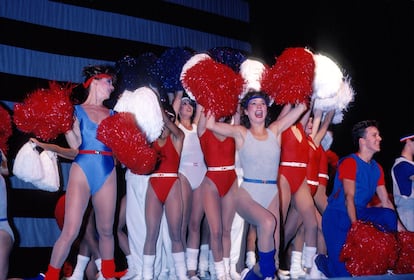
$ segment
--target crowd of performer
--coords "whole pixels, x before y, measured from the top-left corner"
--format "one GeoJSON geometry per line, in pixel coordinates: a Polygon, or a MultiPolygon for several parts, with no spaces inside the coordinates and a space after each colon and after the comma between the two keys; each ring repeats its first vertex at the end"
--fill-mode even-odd
{"type": "MultiPolygon", "coordinates": [[[[318,279],[373,274],[414,272],[414,251],[403,256],[392,245],[400,248],[414,239],[409,233],[413,230],[414,135],[408,134],[401,138],[402,152],[392,169],[394,199],[387,189],[383,169],[373,156],[381,150],[381,134],[376,120],[360,120],[350,132],[355,145],[355,152],[340,159],[333,157],[330,149],[334,136],[329,128],[341,122],[354,95],[350,81],[332,59],[304,48],[288,48],[269,65],[228,48],[219,48],[200,53],[190,53],[188,49],[172,48],[150,65],[142,61],[150,55],[144,54],[140,59],[126,56],[114,65],[86,65],[83,70],[84,82],[75,88],[84,92],[82,100],[68,99],[76,85],[57,88],[52,84],[49,90],[61,107],[58,112],[37,103],[46,91],[32,93],[15,109],[13,119],[5,109],[0,108],[6,122],[0,129],[1,166],[2,176],[8,176],[7,145],[12,121],[23,131],[32,135],[29,141],[40,148],[72,161],[60,215],[61,234],[54,245],[47,270],[42,275],[46,280],[95,278],[100,279],[211,279],[228,280],[251,279],[318,279]],[[346,254],[346,248],[354,249],[348,233],[373,227],[378,235],[395,240],[387,245],[372,239],[367,242],[375,256],[354,258],[346,254]],[[45,134],[45,124],[33,125],[32,111],[40,115],[59,116],[61,121],[45,134]],[[76,240],[81,240],[72,275],[65,275],[62,269],[76,240]],[[126,189],[121,203],[117,203],[117,168],[124,168],[126,189]],[[115,261],[115,240],[119,241],[126,258],[127,268],[120,270],[115,261]],[[56,145],[53,141],[59,133],[65,135],[67,147],[56,145]],[[393,263],[383,264],[384,254],[396,251],[393,263]],[[88,263],[94,263],[93,276],[86,275],[88,263]],[[372,206],[375,197],[379,205],[372,206]],[[363,270],[359,267],[376,268],[363,270]]],[[[0,245],[7,250],[0,251],[0,280],[7,279],[8,258],[14,242],[14,235],[8,224],[5,180],[0,176],[0,245]]]]}

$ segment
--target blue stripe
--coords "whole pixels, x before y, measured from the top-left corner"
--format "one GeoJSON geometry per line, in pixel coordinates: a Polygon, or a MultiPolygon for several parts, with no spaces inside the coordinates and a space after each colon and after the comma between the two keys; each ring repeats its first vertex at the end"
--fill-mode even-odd
{"type": "Polygon", "coordinates": [[[139,18],[108,12],[95,10],[43,0],[16,0],[10,1],[0,0],[0,17],[61,29],[109,37],[129,40],[148,43],[168,47],[187,46],[197,51],[204,51],[219,46],[225,46],[251,52],[251,47],[250,43],[225,37],[176,26],[139,18]]]}
{"type": "Polygon", "coordinates": [[[254,179],[243,177],[243,181],[252,183],[267,184],[277,184],[277,180],[268,180],[254,179]]]}
{"type": "Polygon", "coordinates": [[[80,71],[85,65],[94,64],[114,64],[114,62],[76,57],[60,55],[9,46],[0,44],[0,72],[8,73],[16,75],[40,78],[48,80],[79,82],[83,82],[83,78],[81,75],[80,71]]]}

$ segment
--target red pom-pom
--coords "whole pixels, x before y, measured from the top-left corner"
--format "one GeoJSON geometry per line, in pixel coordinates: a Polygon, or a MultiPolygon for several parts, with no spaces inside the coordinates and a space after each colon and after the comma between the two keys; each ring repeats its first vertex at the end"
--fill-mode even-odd
{"type": "Polygon", "coordinates": [[[149,144],[144,133],[143,134],[137,125],[133,114],[128,112],[120,112],[103,120],[98,127],[97,134],[97,139],[99,140],[112,149],[113,152],[117,159],[134,173],[143,175],[151,173],[155,168],[157,161],[157,153],[149,144]]]}
{"type": "Polygon", "coordinates": [[[357,221],[351,225],[351,228],[348,233],[346,241],[340,255],[340,260],[344,262],[347,269],[353,276],[372,275],[378,275],[387,273],[387,270],[392,269],[396,262],[398,255],[398,244],[394,234],[381,231],[370,222],[357,221]]]}
{"type": "Polygon", "coordinates": [[[0,148],[3,152],[6,156],[7,155],[8,147],[7,142],[9,138],[12,134],[12,126],[11,117],[9,113],[6,109],[1,106],[0,107],[0,121],[1,119],[0,126],[0,148]]]}
{"type": "Polygon", "coordinates": [[[397,238],[400,250],[398,259],[393,272],[397,274],[409,274],[414,273],[414,232],[405,231],[397,233],[397,238]]]}
{"type": "Polygon", "coordinates": [[[293,104],[298,103],[309,103],[312,92],[312,84],[314,76],[315,66],[312,53],[304,48],[298,48],[288,48],[284,50],[280,56],[276,59],[276,63],[271,67],[264,71],[261,82],[262,90],[268,93],[271,98],[274,99],[276,104],[285,104],[289,103],[293,104]]]}
{"type": "Polygon", "coordinates": [[[210,58],[200,61],[186,71],[182,78],[183,87],[194,95],[196,101],[204,107],[206,111],[212,111],[217,118],[233,115],[236,112],[239,95],[243,89],[244,81],[242,77],[228,66],[224,64],[217,62],[210,58]]]}
{"type": "Polygon", "coordinates": [[[70,94],[74,86],[75,85],[69,84],[63,87],[56,82],[51,81],[49,84],[49,89],[38,89],[28,95],[25,99],[23,103],[15,104],[14,109],[14,123],[16,124],[17,128],[26,133],[32,133],[37,137],[45,141],[53,140],[58,137],[59,134],[64,133],[71,129],[73,125],[73,105],[70,100],[70,94]]]}

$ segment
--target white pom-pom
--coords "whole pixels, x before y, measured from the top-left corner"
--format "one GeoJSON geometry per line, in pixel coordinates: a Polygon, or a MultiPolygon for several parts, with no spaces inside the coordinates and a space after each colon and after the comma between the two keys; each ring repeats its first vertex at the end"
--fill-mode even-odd
{"type": "Polygon", "coordinates": [[[256,91],[260,91],[261,89],[261,81],[262,75],[265,69],[265,65],[261,61],[253,59],[246,59],[240,66],[240,70],[239,72],[245,81],[245,82],[242,93],[241,92],[240,99],[242,99],[246,94],[246,93],[252,90],[256,91]]]}
{"type": "Polygon", "coordinates": [[[31,183],[35,181],[41,180],[44,175],[44,172],[41,164],[39,152],[36,149],[36,144],[31,141],[28,141],[20,148],[15,158],[13,166],[13,174],[18,178],[26,182],[31,183]]]}
{"type": "Polygon", "coordinates": [[[350,84],[350,80],[349,79],[345,79],[342,83],[339,90],[336,98],[337,100],[337,108],[341,110],[347,110],[347,109],[349,105],[354,99],[355,92],[354,91],[350,84]]]}
{"type": "Polygon", "coordinates": [[[59,190],[60,183],[58,166],[57,163],[57,157],[56,153],[47,150],[43,150],[40,154],[40,160],[43,171],[43,175],[41,179],[32,182],[38,189],[51,192],[55,192],[59,190]]]}
{"type": "Polygon", "coordinates": [[[315,74],[313,82],[313,98],[326,98],[333,97],[337,92],[342,83],[343,78],[343,74],[341,70],[335,62],[331,59],[326,56],[320,54],[316,54],[313,56],[315,63],[315,74]]]}
{"type": "MultiPolygon", "coordinates": [[[[182,82],[185,76],[187,71],[201,61],[202,61],[206,59],[212,59],[208,54],[204,53],[199,53],[194,55],[183,65],[182,70],[180,76],[180,81],[182,82]]],[[[189,91],[189,89],[184,87],[185,90],[188,95],[192,100],[196,100],[194,95],[193,93],[189,91]]]]}
{"type": "Polygon", "coordinates": [[[126,90],[122,93],[117,102],[114,108],[115,111],[120,112],[129,112],[134,114],[136,120],[138,125],[143,133],[145,133],[148,141],[151,142],[155,141],[158,138],[162,131],[164,123],[162,119],[162,114],[158,99],[156,95],[153,90],[148,87],[140,87],[133,92],[126,90]]]}

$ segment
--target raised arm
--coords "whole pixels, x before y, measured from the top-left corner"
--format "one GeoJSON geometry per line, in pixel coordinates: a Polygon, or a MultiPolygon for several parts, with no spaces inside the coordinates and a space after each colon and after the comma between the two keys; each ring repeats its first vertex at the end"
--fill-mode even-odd
{"type": "Polygon", "coordinates": [[[215,117],[211,112],[207,112],[206,117],[206,128],[211,130],[216,133],[222,135],[226,137],[233,137],[235,140],[237,148],[238,147],[240,147],[243,142],[245,133],[246,133],[246,129],[244,126],[238,125],[234,125],[226,123],[220,122],[215,121],[215,117]]]}
{"type": "Polygon", "coordinates": [[[312,129],[312,133],[311,137],[312,137],[314,143],[318,146],[319,146],[323,138],[328,130],[329,126],[332,121],[335,111],[336,110],[331,110],[326,113],[322,122],[321,124],[322,112],[323,111],[317,110],[314,112],[314,116],[312,129]]]}
{"type": "MultiPolygon", "coordinates": [[[[269,129],[270,129],[277,135],[279,135],[285,130],[295,123],[302,115],[307,109],[307,107],[305,103],[300,103],[298,104],[297,104],[288,111],[284,116],[280,117],[279,117],[269,125],[269,129]]],[[[283,107],[288,106],[292,106],[293,105],[287,104],[283,107]]],[[[285,109],[284,107],[282,111],[285,109]]]]}
{"type": "Polygon", "coordinates": [[[181,89],[180,91],[176,91],[174,98],[172,102],[172,106],[174,111],[176,115],[177,117],[180,109],[181,101],[183,95],[183,91],[181,89]]]}

